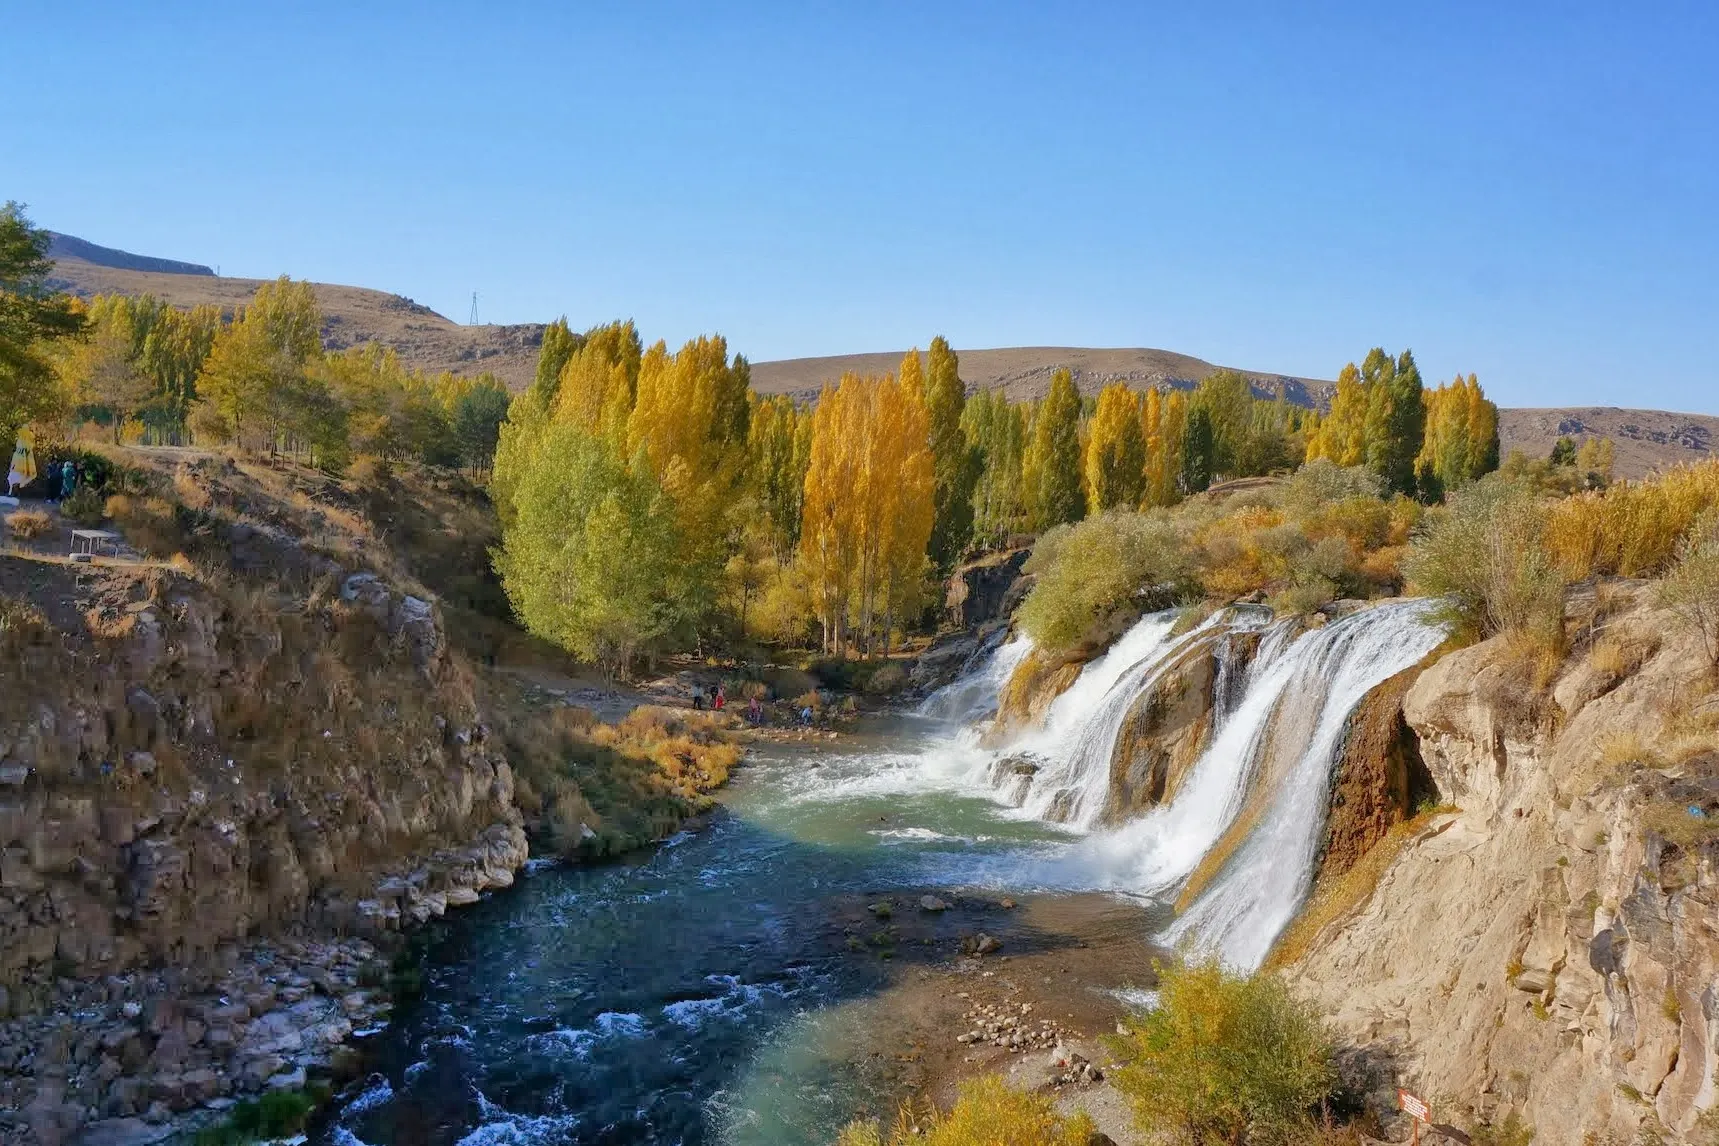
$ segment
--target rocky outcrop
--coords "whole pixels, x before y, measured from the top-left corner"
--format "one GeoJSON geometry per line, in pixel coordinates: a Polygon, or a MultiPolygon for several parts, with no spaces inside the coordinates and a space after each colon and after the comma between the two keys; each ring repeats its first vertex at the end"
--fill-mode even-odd
{"type": "Polygon", "coordinates": [[[308,1072],[325,1077],[349,1076],[359,1059],[346,1040],[385,1019],[389,1001],[376,948],[359,938],[322,941],[288,940],[223,951],[227,969],[209,981],[196,981],[173,969],[59,983],[50,1008],[0,1025],[0,1112],[0,1142],[150,1142],[170,1134],[172,1117],[202,1107],[218,1113],[242,1097],[267,1090],[303,1088],[308,1072]]]}
{"type": "MultiPolygon", "coordinates": [[[[1502,639],[1449,654],[1422,673],[1405,694],[1403,709],[1437,792],[1461,811],[1432,818],[1385,869],[1370,893],[1313,937],[1308,953],[1287,971],[1295,987],[1321,1003],[1347,1038],[1393,1062],[1399,1081],[1436,1101],[1441,1121],[1494,1126],[1514,1111],[1546,1142],[1696,1141],[1714,1116],[1719,966],[1719,835],[1706,825],[1719,811],[1719,698],[1696,641],[1643,593],[1626,588],[1573,602],[1570,627],[1578,649],[1546,690],[1502,639]]],[[[1376,830],[1376,816],[1362,816],[1342,832],[1349,850],[1376,830]]]]}
{"type": "Polygon", "coordinates": [[[997,715],[982,739],[988,747],[1005,745],[1023,730],[1041,724],[1052,703],[1078,679],[1086,660],[1080,655],[1058,654],[1034,648],[1025,655],[999,693],[997,715]]]}
{"type": "Polygon", "coordinates": [[[1173,798],[1182,780],[1206,746],[1214,721],[1215,692],[1219,673],[1219,646],[1233,644],[1242,674],[1248,658],[1257,646],[1257,633],[1220,633],[1189,646],[1135,699],[1119,731],[1112,757],[1107,819],[1118,823],[1173,798]]]}
{"type": "Polygon", "coordinates": [[[147,964],[194,965],[228,942],[300,926],[376,934],[508,883],[526,854],[509,766],[478,716],[465,666],[447,654],[434,608],[368,577],[349,578],[335,598],[319,603],[277,599],[237,587],[224,594],[194,580],[161,574],[78,585],[69,571],[37,575],[36,597],[84,597],[91,605],[81,631],[42,623],[11,627],[4,647],[9,683],[0,695],[0,975],[13,1009],[33,1009],[54,977],[110,974],[147,964]]]}
{"type": "Polygon", "coordinates": [[[1326,838],[1321,853],[1318,879],[1329,880],[1345,874],[1394,827],[1410,818],[1420,801],[1436,798],[1436,788],[1420,756],[1419,740],[1403,715],[1403,699],[1423,671],[1417,666],[1396,675],[1369,691],[1349,719],[1342,751],[1333,773],[1326,838]]]}
{"type": "Polygon", "coordinates": [[[956,627],[967,629],[1008,617],[1024,595],[1030,580],[1022,575],[1022,568],[1032,550],[1023,548],[990,553],[959,566],[949,578],[945,602],[948,619],[956,627]]]}

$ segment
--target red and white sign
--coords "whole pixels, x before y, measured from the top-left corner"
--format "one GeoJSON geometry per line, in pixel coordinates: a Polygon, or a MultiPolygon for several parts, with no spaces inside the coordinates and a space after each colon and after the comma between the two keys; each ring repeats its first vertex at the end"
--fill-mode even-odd
{"type": "Polygon", "coordinates": [[[1430,1108],[1424,1100],[1400,1088],[1397,1093],[1400,1108],[1412,1118],[1421,1123],[1430,1123],[1430,1108]]]}

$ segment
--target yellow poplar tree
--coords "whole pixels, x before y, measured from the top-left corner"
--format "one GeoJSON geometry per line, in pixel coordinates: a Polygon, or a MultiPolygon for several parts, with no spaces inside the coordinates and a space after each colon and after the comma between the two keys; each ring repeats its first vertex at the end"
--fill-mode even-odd
{"type": "Polygon", "coordinates": [[[887,632],[899,608],[911,605],[923,572],[933,515],[931,493],[936,478],[928,438],[928,419],[919,387],[893,378],[865,379],[850,373],[835,387],[825,386],[813,416],[812,438],[803,505],[800,551],[829,654],[846,655],[851,621],[867,648],[880,621],[887,632]]]}
{"type": "Polygon", "coordinates": [[[1086,444],[1084,470],[1088,501],[1093,511],[1100,512],[1118,506],[1134,507],[1141,501],[1146,473],[1146,453],[1140,396],[1123,383],[1113,383],[1100,391],[1086,444]]]}
{"type": "Polygon", "coordinates": [[[1356,365],[1350,362],[1340,372],[1330,410],[1314,433],[1309,435],[1306,460],[1327,459],[1341,466],[1362,465],[1366,459],[1366,434],[1370,395],[1356,365]]]}

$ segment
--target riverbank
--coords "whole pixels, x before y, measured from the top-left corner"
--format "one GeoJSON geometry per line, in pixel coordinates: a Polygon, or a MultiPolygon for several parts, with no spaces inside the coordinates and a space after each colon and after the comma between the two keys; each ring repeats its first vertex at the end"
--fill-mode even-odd
{"type": "Polygon", "coordinates": [[[854,1049],[850,1066],[879,1099],[855,1115],[889,1120],[899,1104],[929,1101],[948,1107],[964,1081],[997,1073],[1019,1088],[1049,1092],[1064,1108],[1086,1110],[1104,1133],[1123,1146],[1137,1140],[1124,1101],[1107,1080],[1111,1056],[1105,1040],[1155,985],[1154,961],[1163,953],[1148,941],[1157,915],[1133,902],[1100,893],[1042,894],[1013,897],[929,889],[919,894],[899,893],[862,903],[863,897],[845,897],[834,906],[842,933],[877,948],[868,937],[886,929],[893,933],[897,965],[886,986],[855,1005],[866,1037],[854,1049]],[[880,924],[873,909],[879,902],[892,905],[890,918],[880,924]]]}

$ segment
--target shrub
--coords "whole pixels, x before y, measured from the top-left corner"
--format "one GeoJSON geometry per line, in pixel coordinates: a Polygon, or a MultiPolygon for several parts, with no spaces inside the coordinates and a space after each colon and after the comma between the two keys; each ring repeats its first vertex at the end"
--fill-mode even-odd
{"type": "Polygon", "coordinates": [[[277,1090],[266,1093],[257,1099],[244,1101],[233,1107],[225,1122],[199,1130],[194,1137],[195,1146],[234,1146],[286,1137],[300,1133],[319,1102],[319,1096],[306,1091],[277,1090]]]}
{"type": "Polygon", "coordinates": [[[844,1129],[837,1141],[838,1146],[1085,1146],[1095,1132],[1092,1122],[1084,1113],[1068,1116],[1060,1115],[1049,1096],[1012,1089],[996,1076],[986,1076],[964,1084],[955,1107],[943,1114],[930,1107],[901,1109],[887,1135],[876,1122],[855,1122],[844,1129]]]}
{"type": "Polygon", "coordinates": [[[1305,518],[1329,503],[1363,500],[1379,502],[1385,492],[1382,481],[1363,466],[1342,467],[1328,459],[1320,458],[1303,465],[1284,483],[1280,501],[1286,513],[1293,517],[1305,518]]]}
{"type": "Polygon", "coordinates": [[[890,661],[877,667],[868,677],[865,687],[867,692],[878,695],[892,695],[900,692],[907,687],[910,681],[908,670],[898,661],[890,661]]]}
{"type": "Polygon", "coordinates": [[[27,541],[46,535],[52,528],[52,518],[47,512],[39,510],[20,510],[6,517],[6,525],[13,536],[22,541],[27,541]]]}
{"type": "Polygon", "coordinates": [[[1659,603],[1677,612],[1689,627],[1699,635],[1710,664],[1719,670],[1719,515],[1709,509],[1695,524],[1679,544],[1676,562],[1659,588],[1659,603]]]}
{"type": "Polygon", "coordinates": [[[99,493],[94,485],[80,485],[73,494],[61,503],[61,512],[66,517],[81,525],[92,528],[100,525],[105,519],[105,498],[99,493]]]}
{"type": "Polygon", "coordinates": [[[1416,590],[1442,599],[1444,616],[1460,639],[1475,640],[1503,632],[1525,637],[1538,647],[1560,651],[1563,644],[1563,599],[1566,582],[1543,543],[1546,514],[1545,505],[1522,485],[1489,478],[1459,491],[1444,511],[1432,516],[1414,541],[1405,569],[1416,590]]]}
{"type": "Polygon", "coordinates": [[[1235,976],[1214,961],[1161,971],[1159,1009],[1132,1017],[1128,1025],[1132,1033],[1116,1042],[1130,1061],[1114,1075],[1117,1087],[1130,1098],[1141,1128],[1184,1146],[1224,1143],[1301,1141],[1310,1134],[1314,1110],[1330,1093],[1335,1082],[1330,1038],[1321,1021],[1306,1005],[1294,999],[1276,976],[1235,976]]]}
{"type": "Polygon", "coordinates": [[[1040,542],[1025,567],[1038,578],[1020,609],[1020,624],[1037,643],[1048,649],[1067,649],[1079,644],[1089,629],[1105,623],[1115,611],[1138,602],[1161,608],[1186,592],[1193,567],[1178,530],[1167,514],[1114,511],[1049,531],[1040,542]]]}
{"type": "Polygon", "coordinates": [[[1661,572],[1678,557],[1680,544],[1704,513],[1719,505],[1719,459],[1677,468],[1651,480],[1617,483],[1602,491],[1582,493],[1559,502],[1550,510],[1545,541],[1564,574],[1573,581],[1596,575],[1651,576],[1661,572]]]}

